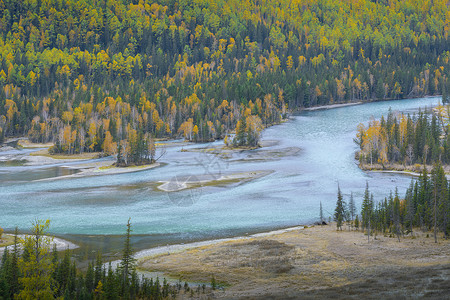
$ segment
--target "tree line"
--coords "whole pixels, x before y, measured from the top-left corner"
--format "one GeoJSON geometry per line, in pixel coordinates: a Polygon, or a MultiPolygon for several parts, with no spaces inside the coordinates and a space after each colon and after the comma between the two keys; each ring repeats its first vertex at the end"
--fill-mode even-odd
{"type": "Polygon", "coordinates": [[[266,126],[279,122],[287,112],[311,106],[359,100],[402,98],[445,93],[448,89],[449,33],[449,15],[446,1],[375,1],[364,0],[357,2],[322,0],[208,1],[92,0],[37,0],[21,1],[3,0],[0,4],[0,137],[27,136],[34,141],[55,142],[54,152],[79,153],[87,151],[126,152],[126,146],[132,144],[132,130],[158,138],[182,137],[197,142],[220,139],[237,130],[238,122],[245,118],[248,130],[255,129],[248,140],[239,138],[236,142],[252,144],[260,124],[266,126]]]}
{"type": "Polygon", "coordinates": [[[418,179],[412,179],[409,187],[406,192],[405,197],[401,198],[396,190],[394,195],[391,190],[390,196],[381,201],[375,201],[372,193],[370,193],[368,182],[366,185],[360,213],[357,215],[352,194],[347,205],[339,188],[334,216],[334,219],[337,223],[337,228],[341,230],[346,223],[350,226],[359,229],[367,231],[368,237],[377,233],[386,234],[397,236],[399,240],[402,235],[409,234],[413,235],[413,231],[417,229],[424,231],[433,231],[436,242],[438,232],[443,233],[444,238],[448,238],[450,234],[450,186],[441,164],[437,161],[434,165],[430,175],[425,167],[422,171],[418,179]]]}
{"type": "Polygon", "coordinates": [[[415,164],[427,164],[431,165],[439,161],[445,164],[450,164],[450,144],[449,127],[450,105],[443,106],[441,105],[431,110],[420,111],[412,116],[389,111],[386,119],[383,115],[381,120],[371,120],[367,127],[362,124],[358,125],[357,133],[355,141],[360,148],[358,155],[361,163],[369,165],[380,164],[384,167],[389,167],[390,164],[400,164],[406,166],[411,166],[415,164]]]}
{"type": "Polygon", "coordinates": [[[136,264],[130,242],[131,228],[130,220],[128,220],[122,257],[115,269],[110,262],[108,267],[105,266],[102,256],[99,252],[96,260],[90,263],[84,272],[80,271],[69,250],[65,251],[63,257],[59,255],[55,245],[51,251],[52,239],[46,234],[51,222],[38,220],[33,223],[31,234],[20,240],[16,227],[13,246],[6,248],[3,253],[0,266],[0,299],[121,299],[163,299],[174,298],[181,292],[190,295],[205,293],[205,285],[194,290],[186,282],[183,287],[180,282],[176,284],[168,284],[165,278],[162,282],[157,277],[155,281],[144,277],[139,278],[136,269],[136,264]]]}

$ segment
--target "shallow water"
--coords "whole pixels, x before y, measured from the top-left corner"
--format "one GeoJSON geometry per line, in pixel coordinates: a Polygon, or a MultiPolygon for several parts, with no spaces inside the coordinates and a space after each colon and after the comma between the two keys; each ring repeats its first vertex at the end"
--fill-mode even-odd
{"type": "Polygon", "coordinates": [[[421,107],[436,105],[440,98],[421,99],[379,102],[327,110],[305,112],[280,125],[274,126],[264,131],[263,138],[270,146],[257,150],[234,153],[232,157],[194,152],[180,152],[192,148],[220,146],[222,142],[199,145],[185,144],[167,148],[167,154],[159,161],[167,163],[162,167],[134,173],[56,180],[36,181],[40,179],[60,176],[65,172],[76,172],[71,169],[55,166],[50,168],[34,167],[10,167],[0,166],[0,226],[8,228],[28,228],[33,219],[50,219],[53,233],[86,245],[90,249],[101,248],[113,250],[121,247],[121,243],[113,242],[115,235],[123,234],[127,220],[131,216],[135,244],[138,249],[177,242],[230,236],[313,222],[318,219],[320,201],[327,216],[332,214],[336,200],[338,182],[347,201],[352,191],[359,210],[367,180],[376,200],[380,200],[397,187],[402,196],[411,180],[411,176],[364,172],[357,167],[354,154],[358,147],[352,142],[359,122],[367,123],[371,117],[380,118],[382,114],[386,115],[389,109],[403,111],[414,111],[421,107]],[[266,176],[241,184],[233,183],[227,186],[210,186],[173,193],[160,191],[155,188],[159,181],[169,181],[178,178],[201,178],[205,175],[217,176],[250,171],[271,171],[266,176]]]}

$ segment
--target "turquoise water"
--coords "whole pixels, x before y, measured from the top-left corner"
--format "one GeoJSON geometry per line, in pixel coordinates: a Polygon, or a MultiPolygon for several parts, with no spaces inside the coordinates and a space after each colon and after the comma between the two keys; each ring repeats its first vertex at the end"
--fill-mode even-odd
{"type": "Polygon", "coordinates": [[[411,180],[410,176],[364,172],[358,168],[353,156],[358,147],[352,142],[359,122],[366,123],[371,117],[380,118],[390,107],[394,110],[412,112],[421,107],[436,105],[440,98],[419,99],[379,102],[327,110],[305,112],[293,117],[287,122],[267,129],[263,134],[263,141],[270,146],[261,149],[238,153],[229,158],[195,152],[180,152],[193,148],[217,146],[223,142],[203,144],[168,147],[166,155],[161,158],[162,167],[140,172],[116,175],[41,181],[35,179],[58,177],[68,170],[59,165],[49,168],[0,165],[0,226],[11,229],[15,227],[28,228],[35,218],[51,219],[51,231],[57,235],[70,236],[78,240],[95,239],[96,235],[115,235],[124,233],[128,217],[132,219],[133,233],[143,238],[139,240],[143,247],[183,240],[187,241],[240,234],[287,226],[309,223],[317,220],[319,215],[319,201],[323,205],[325,213],[330,215],[334,210],[338,182],[346,199],[353,191],[358,209],[362,201],[362,196],[367,180],[376,199],[381,199],[397,186],[402,196],[411,180]],[[180,178],[201,178],[206,175],[217,176],[249,171],[272,171],[268,175],[246,183],[215,187],[211,186],[174,193],[163,192],[155,188],[159,181],[171,181],[176,176],[180,178]],[[301,151],[290,151],[297,148],[301,151]]]}

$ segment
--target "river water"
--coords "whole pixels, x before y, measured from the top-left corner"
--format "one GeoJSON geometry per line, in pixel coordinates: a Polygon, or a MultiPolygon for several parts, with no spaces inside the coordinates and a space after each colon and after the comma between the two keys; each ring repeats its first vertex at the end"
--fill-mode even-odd
{"type": "Polygon", "coordinates": [[[207,154],[195,151],[195,148],[219,147],[224,143],[194,144],[176,143],[166,149],[166,153],[160,160],[163,164],[158,168],[134,173],[66,179],[54,179],[60,176],[76,172],[65,168],[66,164],[56,164],[49,167],[24,166],[20,163],[0,165],[0,226],[11,229],[17,226],[22,229],[30,227],[31,222],[37,219],[51,219],[51,232],[86,246],[87,252],[97,248],[107,252],[114,252],[123,244],[117,236],[125,233],[127,219],[131,217],[135,248],[140,249],[167,244],[238,235],[318,221],[320,201],[327,217],[334,212],[338,183],[346,200],[352,191],[359,211],[366,182],[377,200],[381,200],[397,187],[402,197],[411,180],[411,176],[361,171],[353,158],[357,148],[353,141],[357,125],[387,114],[389,107],[394,111],[412,112],[438,104],[440,97],[405,100],[378,102],[332,109],[304,112],[279,125],[268,128],[263,133],[263,143],[267,146],[256,150],[224,155],[207,154]],[[266,171],[264,176],[243,183],[235,182],[219,185],[211,185],[170,193],[156,189],[160,181],[181,181],[186,178],[199,179],[252,171],[266,171]]]}

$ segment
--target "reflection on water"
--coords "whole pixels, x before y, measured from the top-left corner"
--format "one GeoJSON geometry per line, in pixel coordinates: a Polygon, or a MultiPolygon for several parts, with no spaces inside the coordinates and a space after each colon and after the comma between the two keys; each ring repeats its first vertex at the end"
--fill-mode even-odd
{"type": "Polygon", "coordinates": [[[9,160],[5,161],[0,161],[0,168],[3,167],[10,167],[23,166],[28,161],[24,160],[9,160]]]}
{"type": "MultiPolygon", "coordinates": [[[[16,169],[0,168],[0,181],[6,182],[23,181],[32,181],[58,177],[70,175],[75,174],[80,172],[80,170],[72,168],[62,167],[56,166],[58,167],[38,168],[24,168],[16,171],[16,169]]],[[[13,165],[4,164],[8,167],[13,166],[20,166],[24,164],[24,160],[16,161],[14,160],[10,162],[13,165]]],[[[0,167],[4,167],[3,166],[0,162],[0,167]]]]}
{"type": "Polygon", "coordinates": [[[127,220],[131,217],[134,239],[135,248],[145,248],[157,245],[242,234],[255,230],[265,230],[313,222],[319,217],[319,201],[323,206],[324,212],[331,216],[335,205],[338,182],[347,200],[352,191],[359,209],[367,180],[376,200],[380,200],[397,186],[402,196],[411,181],[410,176],[364,172],[359,169],[354,159],[354,152],[358,147],[352,142],[359,122],[367,123],[371,117],[380,118],[391,106],[393,111],[410,111],[426,106],[438,104],[439,98],[407,100],[379,102],[328,110],[305,112],[285,123],[266,129],[263,134],[263,140],[275,141],[260,149],[224,155],[207,154],[197,151],[180,151],[196,148],[209,148],[223,145],[222,141],[201,145],[178,143],[167,149],[167,153],[160,161],[168,164],[163,167],[134,173],[57,180],[35,181],[39,179],[68,175],[78,171],[65,168],[44,168],[28,167],[0,168],[0,226],[12,229],[16,226],[23,228],[29,227],[30,221],[36,218],[51,219],[51,231],[57,234],[68,237],[87,245],[78,250],[82,257],[99,248],[111,254],[122,247],[121,239],[113,237],[124,233],[127,220]],[[173,178],[200,177],[215,174],[231,174],[257,170],[274,171],[267,175],[242,184],[223,186],[203,186],[200,193],[193,193],[189,190],[178,191],[176,195],[153,188],[161,181],[169,181],[173,178]],[[177,205],[187,203],[187,198],[190,205],[177,205]]]}

